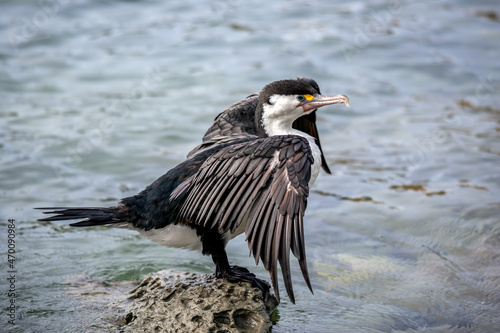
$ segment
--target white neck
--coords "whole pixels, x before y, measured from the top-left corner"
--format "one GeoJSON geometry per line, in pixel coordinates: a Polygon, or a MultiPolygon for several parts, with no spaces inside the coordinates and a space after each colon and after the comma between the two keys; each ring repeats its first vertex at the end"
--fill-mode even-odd
{"type": "Polygon", "coordinates": [[[294,96],[278,95],[273,95],[270,99],[270,104],[265,103],[263,106],[262,123],[264,130],[268,136],[279,135],[296,134],[300,131],[293,130],[292,126],[293,122],[301,116],[305,114],[302,107],[298,106],[299,103],[294,96]]]}
{"type": "Polygon", "coordinates": [[[292,127],[293,122],[301,116],[305,114],[302,107],[296,107],[297,101],[289,96],[277,95],[273,95],[270,99],[271,104],[263,104],[262,126],[268,136],[283,135],[296,135],[301,136],[307,139],[313,155],[314,161],[311,167],[311,178],[309,184],[309,188],[314,183],[319,172],[321,164],[321,152],[315,141],[314,137],[293,128],[292,127]]]}

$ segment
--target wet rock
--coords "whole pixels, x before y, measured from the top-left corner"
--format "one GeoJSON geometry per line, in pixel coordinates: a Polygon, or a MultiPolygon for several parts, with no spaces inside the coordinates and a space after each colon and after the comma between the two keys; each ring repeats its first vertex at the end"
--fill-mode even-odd
{"type": "Polygon", "coordinates": [[[127,309],[124,313],[121,332],[269,332],[272,326],[271,315],[277,306],[277,302],[274,296],[268,293],[263,297],[260,290],[252,287],[247,283],[231,283],[222,279],[217,279],[212,275],[199,275],[183,272],[162,271],[150,274],[130,293],[127,309]]]}

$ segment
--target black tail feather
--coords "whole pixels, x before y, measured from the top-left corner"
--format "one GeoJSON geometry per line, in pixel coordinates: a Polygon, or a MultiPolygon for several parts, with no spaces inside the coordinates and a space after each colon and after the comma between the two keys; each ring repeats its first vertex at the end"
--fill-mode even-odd
{"type": "Polygon", "coordinates": [[[124,222],[124,220],[120,218],[119,214],[120,210],[119,207],[109,207],[105,208],[97,207],[43,207],[34,209],[46,210],[43,214],[55,214],[57,215],[37,220],[40,221],[55,221],[83,219],[83,221],[70,224],[70,226],[79,227],[93,226],[110,224],[124,222]]]}

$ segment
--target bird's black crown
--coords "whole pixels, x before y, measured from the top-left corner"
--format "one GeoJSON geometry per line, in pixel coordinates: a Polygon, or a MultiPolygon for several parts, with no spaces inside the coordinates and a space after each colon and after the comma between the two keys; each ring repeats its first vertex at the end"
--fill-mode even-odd
{"type": "Polygon", "coordinates": [[[313,95],[320,94],[320,90],[318,84],[313,79],[300,77],[293,79],[287,79],[275,81],[265,86],[262,90],[259,97],[259,101],[261,104],[265,103],[269,104],[269,100],[271,96],[278,94],[279,95],[301,95],[308,94],[313,95]]]}

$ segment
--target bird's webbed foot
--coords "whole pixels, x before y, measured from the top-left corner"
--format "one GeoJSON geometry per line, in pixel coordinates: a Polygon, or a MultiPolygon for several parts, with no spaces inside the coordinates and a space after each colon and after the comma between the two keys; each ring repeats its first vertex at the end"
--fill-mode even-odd
{"type": "Polygon", "coordinates": [[[258,278],[246,268],[238,266],[229,266],[226,270],[222,271],[216,271],[216,278],[224,278],[230,282],[235,283],[240,281],[249,283],[253,286],[261,290],[264,297],[270,288],[270,284],[263,280],[258,278]]]}

